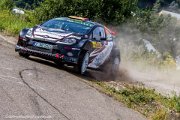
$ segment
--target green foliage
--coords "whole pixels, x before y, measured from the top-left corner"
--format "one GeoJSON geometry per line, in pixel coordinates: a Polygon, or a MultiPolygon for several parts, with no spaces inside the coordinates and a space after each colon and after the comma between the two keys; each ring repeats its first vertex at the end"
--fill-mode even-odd
{"type": "Polygon", "coordinates": [[[17,16],[12,14],[7,10],[3,10],[2,12],[1,10],[0,19],[0,31],[2,31],[8,34],[15,35],[16,35],[20,32],[19,31],[26,27],[30,27],[33,26],[33,23],[27,22],[25,17],[23,16],[17,16]]]}
{"type": "Polygon", "coordinates": [[[0,3],[0,11],[5,9],[6,10],[11,10],[14,6],[13,0],[1,0],[0,3]]]}
{"type": "Polygon", "coordinates": [[[162,109],[157,111],[156,111],[155,115],[152,116],[152,120],[167,120],[167,115],[168,117],[167,113],[168,112],[162,109]]]}
{"type": "Polygon", "coordinates": [[[173,101],[176,101],[175,107],[175,111],[180,113],[180,96],[178,97],[179,96],[175,96],[173,99],[173,101]]]}
{"type": "Polygon", "coordinates": [[[32,9],[38,6],[43,0],[13,0],[16,6],[20,8],[28,9],[32,9]]]}
{"type": "MultiPolygon", "coordinates": [[[[176,18],[174,18],[169,15],[161,15],[151,10],[137,10],[133,18],[130,22],[131,29],[135,29],[139,30],[137,34],[141,34],[142,38],[149,40],[158,51],[162,54],[164,54],[164,52],[169,52],[174,58],[176,55],[176,49],[177,51],[176,43],[179,39],[180,33],[180,29],[179,24],[176,18]]],[[[154,8],[153,10],[155,10],[154,8]]]]}
{"type": "Polygon", "coordinates": [[[142,33],[156,34],[161,30],[165,28],[168,28],[170,25],[172,18],[169,16],[158,15],[152,11],[150,10],[137,10],[136,14],[133,19],[134,22],[133,23],[140,31],[142,33]]]}
{"type": "Polygon", "coordinates": [[[131,11],[134,11],[137,7],[137,0],[128,0],[130,1],[124,0],[98,0],[94,1],[90,0],[45,0],[41,5],[41,6],[36,9],[35,16],[39,19],[37,20],[43,21],[52,18],[56,17],[73,15],[85,17],[87,17],[91,19],[102,20],[108,23],[120,23],[125,21],[126,19],[127,18],[131,16],[131,11]]]}
{"type": "Polygon", "coordinates": [[[124,97],[128,97],[129,102],[132,103],[136,104],[140,104],[144,103],[142,104],[147,104],[154,101],[154,97],[151,95],[147,93],[150,93],[154,91],[151,91],[144,88],[138,88],[134,87],[130,89],[125,89],[121,91],[120,90],[120,95],[121,93],[124,97]]]}
{"type": "Polygon", "coordinates": [[[168,97],[162,96],[162,95],[155,92],[155,90],[144,88],[146,87],[141,86],[123,85],[125,86],[121,89],[115,89],[116,86],[113,86],[107,83],[101,82],[96,82],[97,85],[100,86],[101,89],[100,90],[113,97],[119,101],[123,102],[125,104],[129,107],[137,110],[143,114],[147,117],[154,120],[165,120],[169,118],[169,119],[175,119],[173,118],[174,117],[170,118],[169,114],[173,111],[174,111],[173,114],[176,115],[176,113],[180,112],[180,97],[176,96],[176,95],[173,97],[168,97]]]}
{"type": "Polygon", "coordinates": [[[103,20],[108,23],[112,23],[113,22],[118,23],[125,22],[127,18],[129,18],[131,16],[131,12],[136,10],[137,8],[137,0],[128,0],[130,1],[124,0],[105,0],[101,3],[102,5],[101,7],[100,5],[101,11],[101,16],[102,20],[103,20]]]}
{"type": "Polygon", "coordinates": [[[163,54],[162,58],[163,56],[163,61],[160,62],[160,64],[162,68],[167,68],[165,69],[170,68],[176,68],[176,63],[174,59],[171,55],[170,53],[167,53],[163,54]]]}

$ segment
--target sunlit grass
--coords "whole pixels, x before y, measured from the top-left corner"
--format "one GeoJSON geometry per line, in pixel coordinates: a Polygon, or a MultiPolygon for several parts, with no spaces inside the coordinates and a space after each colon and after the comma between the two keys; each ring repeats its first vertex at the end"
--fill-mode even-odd
{"type": "Polygon", "coordinates": [[[158,93],[154,90],[152,89],[148,89],[143,86],[137,86],[125,85],[123,89],[118,90],[106,83],[102,82],[92,82],[98,85],[100,89],[99,90],[113,97],[117,100],[124,103],[125,104],[130,108],[134,109],[138,111],[144,115],[148,118],[154,120],[167,120],[177,118],[179,117],[175,115],[178,113],[180,113],[180,97],[176,95],[173,96],[175,97],[170,97],[164,96],[158,93]]]}
{"type": "Polygon", "coordinates": [[[33,26],[34,24],[30,22],[26,21],[25,16],[12,14],[12,13],[6,10],[2,11],[0,11],[0,31],[2,31],[6,33],[7,34],[13,35],[17,35],[20,31],[21,30],[24,28],[33,26]]]}

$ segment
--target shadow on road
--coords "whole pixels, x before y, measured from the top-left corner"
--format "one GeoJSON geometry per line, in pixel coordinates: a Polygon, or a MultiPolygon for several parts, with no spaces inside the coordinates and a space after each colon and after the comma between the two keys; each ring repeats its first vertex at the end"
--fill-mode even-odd
{"type": "MultiPolygon", "coordinates": [[[[92,75],[91,71],[92,73],[92,70],[88,70],[88,71],[85,75],[81,75],[75,72],[72,66],[65,66],[67,65],[63,66],[59,66],[52,61],[47,60],[36,57],[29,57],[28,60],[29,60],[40,63],[41,64],[48,65],[49,66],[57,69],[66,71],[78,77],[88,80],[93,81],[91,80],[96,80],[96,78],[92,75]]],[[[96,71],[94,72],[98,72],[100,71],[96,71]]]]}
{"type": "MultiPolygon", "coordinates": [[[[74,67],[68,66],[66,66],[66,65],[62,67],[60,66],[59,66],[53,62],[48,60],[43,59],[36,57],[29,57],[28,60],[34,61],[39,63],[42,64],[50,66],[57,69],[64,70],[76,76],[86,80],[92,81],[96,80],[97,81],[112,81],[111,77],[108,72],[105,73],[101,71],[94,70],[88,69],[87,73],[85,75],[81,75],[75,72],[73,68],[74,67]]],[[[120,70],[118,74],[118,75],[117,79],[119,80],[123,80],[127,79],[126,75],[123,74],[126,74],[126,71],[120,70]]]]}

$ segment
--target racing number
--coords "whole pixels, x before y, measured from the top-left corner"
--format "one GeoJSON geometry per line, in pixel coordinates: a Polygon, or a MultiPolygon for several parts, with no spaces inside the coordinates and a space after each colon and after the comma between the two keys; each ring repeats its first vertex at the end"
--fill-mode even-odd
{"type": "Polygon", "coordinates": [[[103,27],[99,27],[95,28],[92,34],[93,41],[92,42],[93,48],[102,48],[103,44],[102,46],[102,41],[101,40],[106,38],[105,31],[103,27]]]}

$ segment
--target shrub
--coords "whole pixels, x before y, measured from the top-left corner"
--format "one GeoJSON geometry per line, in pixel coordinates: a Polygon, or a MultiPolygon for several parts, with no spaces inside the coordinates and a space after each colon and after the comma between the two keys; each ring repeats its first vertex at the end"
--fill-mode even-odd
{"type": "Polygon", "coordinates": [[[85,17],[87,17],[94,20],[95,19],[102,20],[106,22],[107,23],[120,23],[125,21],[126,19],[127,18],[131,16],[131,11],[134,11],[137,7],[137,0],[128,0],[130,1],[124,0],[98,0],[94,1],[90,0],[45,0],[35,11],[35,16],[39,19],[37,20],[43,21],[52,18],[56,17],[73,15],[85,17]]]}
{"type": "Polygon", "coordinates": [[[14,3],[13,0],[1,0],[0,3],[0,10],[5,10],[3,9],[10,10],[14,7],[14,3]]]}
{"type": "Polygon", "coordinates": [[[2,12],[1,10],[0,19],[0,30],[5,32],[6,33],[14,35],[17,35],[22,28],[23,30],[23,28],[32,26],[35,24],[26,21],[24,17],[25,16],[17,16],[13,14],[7,10],[3,10],[2,12]]]}

